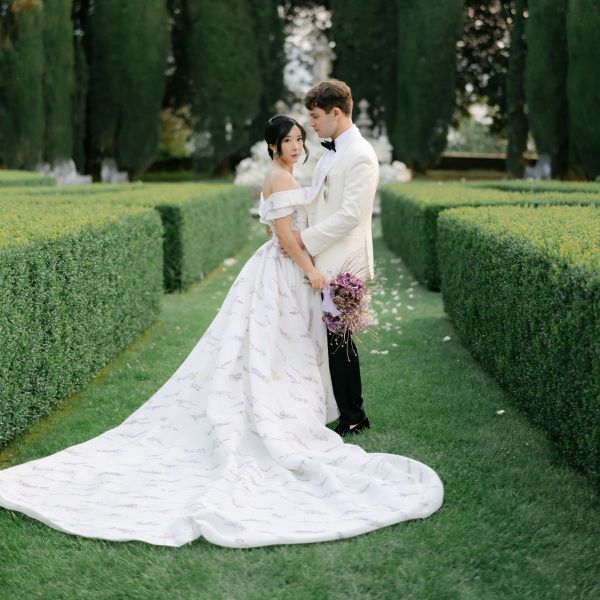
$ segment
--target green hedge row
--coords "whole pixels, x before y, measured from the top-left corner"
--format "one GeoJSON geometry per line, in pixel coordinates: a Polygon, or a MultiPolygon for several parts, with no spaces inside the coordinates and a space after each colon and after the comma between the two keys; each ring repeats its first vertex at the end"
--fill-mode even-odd
{"type": "Polygon", "coordinates": [[[96,185],[62,189],[50,188],[34,190],[19,190],[10,196],[11,201],[20,201],[28,203],[62,202],[69,198],[77,202],[91,202],[96,205],[141,206],[151,207],[157,210],[163,222],[164,262],[164,284],[167,291],[182,290],[217,266],[222,260],[236,251],[248,237],[251,220],[249,213],[251,198],[247,188],[220,183],[180,184],[139,184],[122,185],[96,185]]]}
{"type": "Polygon", "coordinates": [[[0,170],[0,187],[29,186],[47,186],[56,185],[56,181],[53,178],[32,172],[27,171],[9,170],[0,170]]]}
{"type": "Polygon", "coordinates": [[[162,291],[162,225],[155,210],[141,207],[122,207],[65,201],[52,203],[28,203],[3,199],[0,212],[0,418],[0,446],[28,427],[55,403],[76,390],[150,325],[157,315],[162,291]]]}
{"type": "Polygon", "coordinates": [[[441,184],[433,183],[386,184],[381,190],[381,215],[383,235],[387,245],[395,252],[400,255],[419,281],[434,290],[440,290],[440,276],[438,264],[437,239],[437,224],[440,213],[451,208],[465,206],[517,205],[527,206],[550,205],[600,205],[600,194],[588,193],[577,194],[565,192],[512,192],[493,189],[484,189],[452,183],[441,184]]]}
{"type": "Polygon", "coordinates": [[[490,371],[537,425],[542,426],[574,465],[587,472],[600,485],[600,207],[548,207],[532,208],[494,207],[445,210],[438,220],[440,268],[442,277],[444,306],[465,344],[486,369],[490,371]]]}
{"type": "Polygon", "coordinates": [[[514,180],[486,181],[487,182],[470,182],[463,184],[470,187],[494,189],[505,191],[513,191],[534,193],[545,192],[578,193],[593,193],[600,194],[600,183],[590,182],[582,182],[551,180],[528,180],[516,179],[514,180]]]}
{"type": "Polygon", "coordinates": [[[181,185],[155,185],[135,184],[68,188],[11,188],[10,192],[0,195],[0,335],[3,343],[0,358],[0,446],[28,427],[52,405],[77,389],[151,324],[157,315],[159,298],[164,286],[170,289],[181,289],[208,272],[240,247],[247,238],[250,224],[248,190],[224,184],[181,185]]]}
{"type": "Polygon", "coordinates": [[[165,289],[169,291],[185,289],[192,283],[207,274],[224,259],[237,251],[248,238],[251,221],[249,212],[251,199],[248,189],[225,184],[154,184],[138,198],[130,201],[154,207],[159,211],[164,226],[164,248],[165,258],[164,273],[165,289]],[[176,188],[176,195],[171,191],[176,188]]]}

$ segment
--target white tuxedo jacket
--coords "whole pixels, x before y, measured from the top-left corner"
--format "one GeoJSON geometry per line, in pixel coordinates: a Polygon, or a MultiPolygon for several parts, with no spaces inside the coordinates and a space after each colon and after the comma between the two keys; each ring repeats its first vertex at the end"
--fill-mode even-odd
{"type": "Polygon", "coordinates": [[[320,172],[320,164],[327,152],[322,156],[315,170],[312,185],[314,198],[308,207],[308,228],[301,232],[302,242],[315,261],[315,265],[327,278],[338,274],[348,259],[352,261],[352,272],[364,278],[374,276],[373,248],[371,226],[372,213],[379,175],[379,163],[373,148],[362,136],[357,128],[353,127],[349,132],[350,138],[335,156],[325,172],[320,172]]]}

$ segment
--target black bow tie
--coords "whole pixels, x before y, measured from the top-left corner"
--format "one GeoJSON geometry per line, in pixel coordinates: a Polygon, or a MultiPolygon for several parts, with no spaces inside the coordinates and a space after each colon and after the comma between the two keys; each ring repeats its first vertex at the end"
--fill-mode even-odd
{"type": "Polygon", "coordinates": [[[336,150],[335,145],[335,141],[333,140],[331,141],[322,141],[321,144],[324,147],[329,150],[333,150],[335,152],[336,150]]]}

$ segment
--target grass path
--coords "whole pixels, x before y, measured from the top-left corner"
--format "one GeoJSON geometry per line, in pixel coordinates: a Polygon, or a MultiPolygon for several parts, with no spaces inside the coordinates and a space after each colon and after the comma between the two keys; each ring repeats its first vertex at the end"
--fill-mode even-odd
{"type": "MultiPolygon", "coordinates": [[[[375,249],[385,293],[376,299],[380,322],[378,342],[365,338],[360,347],[366,406],[374,428],[356,439],[366,450],[404,454],[427,463],[439,473],[447,489],[443,508],[427,520],[404,523],[348,540],[315,544],[247,549],[223,549],[200,540],[180,549],[78,538],[57,532],[29,518],[0,509],[0,599],[25,598],[163,599],[401,599],[600,598],[600,523],[597,497],[585,480],[562,461],[545,440],[509,403],[503,393],[468,355],[443,312],[440,295],[419,287],[402,265],[377,238],[375,249]]],[[[213,318],[238,269],[262,240],[258,229],[232,266],[220,268],[186,293],[164,297],[159,321],[84,389],[0,453],[0,468],[44,455],[85,440],[119,423],[158,388],[184,359],[213,318]]]]}

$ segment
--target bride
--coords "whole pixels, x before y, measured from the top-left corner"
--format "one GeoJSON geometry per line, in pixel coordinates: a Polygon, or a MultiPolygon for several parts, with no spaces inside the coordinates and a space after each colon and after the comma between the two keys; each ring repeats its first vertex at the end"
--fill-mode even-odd
{"type": "Polygon", "coordinates": [[[221,546],[246,547],[325,541],[353,536],[406,520],[428,517],[442,505],[443,486],[434,470],[413,459],[397,455],[365,452],[358,446],[349,444],[325,425],[338,417],[328,367],[326,330],[321,318],[321,290],[326,280],[299,245],[291,231],[307,226],[307,205],[312,201],[311,188],[300,188],[293,177],[293,168],[304,149],[305,131],[293,118],[276,116],[267,123],[265,138],[273,161],[263,185],[260,208],[261,221],[272,229],[272,238],[260,247],[241,270],[212,324],[171,378],[144,404],[120,425],[90,440],[46,457],[0,471],[0,506],[21,512],[69,534],[119,541],[138,540],[157,545],[180,546],[200,537],[221,546]],[[290,259],[282,256],[276,233],[290,259]]]}

